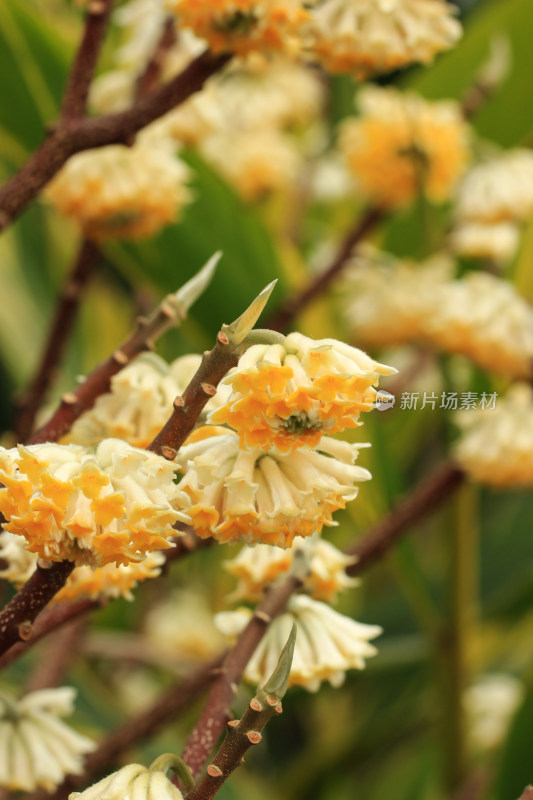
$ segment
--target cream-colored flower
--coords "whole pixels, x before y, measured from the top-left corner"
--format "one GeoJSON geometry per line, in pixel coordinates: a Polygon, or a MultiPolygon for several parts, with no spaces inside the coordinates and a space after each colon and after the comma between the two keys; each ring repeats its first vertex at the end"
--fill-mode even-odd
{"type": "Polygon", "coordinates": [[[161,568],[165,561],[165,556],[160,550],[145,554],[143,561],[117,565],[110,563],[93,569],[89,566],[80,566],[75,568],[69,577],[66,584],[54,597],[54,602],[72,601],[84,597],[92,599],[123,597],[131,602],[134,598],[132,591],[141,582],[145,580],[158,577],[161,573],[161,568]]]}
{"type": "Polygon", "coordinates": [[[477,750],[485,751],[497,747],[504,741],[512,718],[526,695],[524,684],[512,675],[503,673],[494,673],[484,675],[475,683],[467,689],[463,697],[463,704],[467,713],[467,719],[470,740],[477,750]]]}
{"type": "Polygon", "coordinates": [[[396,370],[373,360],[362,351],[334,339],[311,339],[299,333],[290,333],[280,344],[251,346],[242,356],[237,367],[229,372],[222,383],[231,385],[232,393],[227,402],[211,414],[210,420],[216,424],[228,424],[238,432],[243,446],[269,448],[273,446],[284,452],[306,445],[314,447],[325,433],[329,434],[357,426],[360,412],[372,410],[376,395],[376,386],[380,376],[394,374],[396,370]]]}
{"type": "Polygon", "coordinates": [[[190,193],[185,184],[190,171],[174,154],[174,144],[161,138],[157,143],[150,141],[141,141],[132,147],[113,145],[77,154],[71,157],[47,187],[46,194],[49,201],[63,214],[76,220],[86,235],[101,240],[115,237],[134,238],[149,236],[176,220],[180,210],[190,199],[190,193]]]}
{"type": "Polygon", "coordinates": [[[191,357],[186,356],[187,364],[185,373],[180,373],[180,364],[176,363],[171,367],[160,357],[152,353],[146,353],[139,356],[111,379],[111,391],[99,397],[93,407],[82,415],[74,424],[70,432],[64,438],[62,442],[80,444],[86,446],[95,446],[104,438],[122,438],[134,447],[146,448],[161,429],[171,414],[175,398],[182,393],[188,382],[176,380],[184,374],[194,373],[201,361],[201,356],[193,356],[195,369],[189,367],[191,357]]]}
{"type": "Polygon", "coordinates": [[[192,504],[188,510],[195,530],[203,538],[211,536],[222,542],[241,540],[250,543],[260,542],[288,547],[296,535],[306,536],[319,531],[325,525],[334,525],[331,514],[356,497],[358,490],[354,483],[371,478],[367,470],[353,465],[361,445],[353,445],[323,436],[315,449],[301,448],[285,455],[276,449],[266,451],[260,447],[244,450],[239,447],[239,438],[235,433],[208,426],[197,431],[199,439],[180,448],[176,461],[185,472],[179,488],[189,493],[192,504]]]}
{"type": "Polygon", "coordinates": [[[295,54],[303,47],[301,37],[309,20],[309,13],[301,0],[217,0],[216,4],[208,0],[166,0],[168,9],[176,14],[180,27],[192,29],[196,35],[207,40],[211,49],[215,52],[232,52],[242,55],[257,51],[266,53],[279,52],[295,54]]]}
{"type": "Polygon", "coordinates": [[[438,287],[433,312],[425,327],[431,341],[445,351],[466,355],[487,370],[514,378],[526,378],[530,376],[533,357],[533,311],[528,303],[518,295],[513,285],[495,276],[484,273],[469,273],[463,278],[438,287]]]}
{"type": "Polygon", "coordinates": [[[76,732],[58,718],[72,713],[75,690],[69,686],[32,692],[18,700],[6,690],[0,690],[0,785],[10,790],[32,791],[41,788],[51,793],[67,774],[81,774],[83,765],[83,756],[97,746],[88,738],[76,732]]]}
{"type": "Polygon", "coordinates": [[[475,481],[500,486],[524,486],[533,484],[533,391],[527,384],[517,384],[510,389],[504,397],[498,398],[494,408],[489,407],[465,410],[457,414],[457,421],[463,431],[455,449],[455,456],[462,467],[475,481]]]}
{"type": "MultiPolygon", "coordinates": [[[[322,681],[328,680],[335,687],[342,685],[347,669],[364,669],[365,659],[377,654],[377,649],[368,642],[383,632],[379,626],[362,624],[336,612],[327,605],[304,595],[296,595],[290,599],[285,613],[275,618],[255,651],[246,668],[244,675],[246,681],[255,685],[264,683],[273,672],[280,653],[295,622],[297,630],[296,641],[288,685],[300,685],[312,692],[317,691],[322,681]]],[[[216,623],[226,635],[233,636],[241,630],[252,615],[251,610],[246,614],[244,608],[233,612],[224,612],[215,616],[216,623]]]]}
{"type": "Polygon", "coordinates": [[[198,591],[188,590],[175,591],[161,603],[152,608],[145,618],[144,623],[145,635],[151,648],[173,664],[182,667],[190,667],[213,658],[224,649],[224,640],[213,622],[213,614],[206,601],[205,596],[198,591]]]}
{"type": "Polygon", "coordinates": [[[428,63],[440,52],[451,48],[461,36],[461,26],[455,18],[456,7],[441,0],[325,0],[311,9],[313,19],[311,52],[320,60],[328,72],[352,73],[361,81],[374,74],[391,71],[415,62],[428,63]]]}
{"type": "Polygon", "coordinates": [[[315,599],[330,603],[334,601],[339,592],[356,585],[358,581],[346,575],[346,567],[354,563],[355,559],[344,554],[330,543],[319,536],[315,535],[305,539],[299,536],[295,537],[291,547],[286,549],[268,545],[245,546],[235,558],[224,562],[225,569],[240,580],[231,598],[252,601],[259,601],[266,587],[277,578],[291,569],[294,557],[298,551],[302,551],[306,557],[307,571],[303,586],[307,594],[315,599]]]}
{"type": "Polygon", "coordinates": [[[29,578],[35,569],[38,556],[27,549],[27,542],[24,537],[10,532],[6,530],[1,530],[0,535],[0,562],[4,562],[0,572],[0,577],[6,579],[15,584],[19,585],[25,583],[29,578]]]}
{"type": "Polygon", "coordinates": [[[294,183],[302,162],[300,153],[291,138],[279,131],[269,128],[252,131],[240,131],[232,129],[209,136],[202,141],[201,151],[206,160],[217,169],[246,201],[255,201],[269,193],[282,190],[294,183]]]}
{"type": "Polygon", "coordinates": [[[388,208],[407,206],[421,192],[434,202],[443,202],[450,197],[467,163],[469,156],[469,129],[463,118],[459,104],[453,101],[430,102],[413,93],[402,93],[396,90],[365,87],[359,91],[357,101],[361,113],[359,117],[348,119],[341,124],[339,147],[345,158],[349,169],[357,180],[361,192],[374,202],[388,208]]]}
{"type": "Polygon", "coordinates": [[[466,222],[457,225],[452,231],[448,241],[453,251],[459,255],[471,258],[491,259],[500,262],[508,261],[514,256],[518,248],[520,240],[520,229],[517,223],[509,222],[486,223],[482,222],[466,222]]]}
{"type": "Polygon", "coordinates": [[[465,176],[459,188],[455,211],[456,218],[461,223],[475,222],[488,224],[489,223],[527,221],[533,211],[533,152],[529,150],[515,149],[503,154],[499,157],[472,167],[465,176]]]}
{"type": "Polygon", "coordinates": [[[188,506],[188,497],[174,483],[176,466],[153,453],[135,448],[117,439],[105,439],[93,452],[77,445],[41,444],[0,450],[0,510],[6,519],[5,530],[24,536],[28,542],[28,549],[46,559],[74,561],[78,565],[102,566],[110,562],[127,564],[131,561],[141,561],[148,552],[173,546],[168,540],[177,533],[172,525],[177,521],[190,522],[189,517],[182,510],[188,506]]]}
{"type": "Polygon", "coordinates": [[[400,344],[419,338],[424,338],[425,326],[433,313],[438,287],[448,283],[453,276],[454,266],[450,258],[443,254],[437,254],[422,264],[397,259],[370,246],[359,248],[347,269],[343,290],[345,301],[345,316],[355,339],[370,348],[400,344]]]}
{"type": "Polygon", "coordinates": [[[78,798],[82,800],[131,800],[138,798],[145,800],[183,800],[182,794],[166,776],[163,771],[149,769],[139,764],[129,764],[89,787],[82,792],[72,792],[69,796],[69,800],[74,800],[78,798]]]}

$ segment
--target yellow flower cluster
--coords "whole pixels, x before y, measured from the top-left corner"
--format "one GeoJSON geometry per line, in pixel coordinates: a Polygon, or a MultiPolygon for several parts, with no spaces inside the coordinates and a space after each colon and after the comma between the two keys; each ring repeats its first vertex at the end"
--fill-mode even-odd
{"type": "Polygon", "coordinates": [[[178,521],[189,522],[189,517],[183,512],[188,504],[188,496],[179,490],[174,482],[175,466],[156,454],[134,448],[120,440],[106,439],[93,452],[76,445],[43,444],[0,451],[0,511],[6,519],[5,530],[25,537],[30,551],[52,561],[71,560],[77,565],[103,566],[108,563],[125,564],[142,560],[147,552],[172,546],[168,539],[177,533],[172,525],[178,521]]]}
{"type": "Polygon", "coordinates": [[[361,192],[374,202],[384,207],[393,209],[406,206],[422,193],[432,202],[443,202],[450,197],[469,159],[468,129],[458,104],[452,101],[430,102],[413,93],[402,93],[396,90],[365,87],[358,94],[359,117],[346,119],[341,126],[339,145],[350,171],[356,179],[361,192]]]}
{"type": "Polygon", "coordinates": [[[302,35],[310,20],[310,15],[301,0],[217,0],[211,3],[204,0],[167,0],[167,7],[177,15],[180,26],[192,29],[196,35],[206,40],[213,52],[233,52],[243,56],[254,51],[296,53],[302,48],[302,35]]]}
{"type": "Polygon", "coordinates": [[[216,424],[227,424],[238,432],[243,446],[269,448],[274,446],[283,454],[303,446],[317,446],[323,434],[330,434],[358,426],[359,413],[371,410],[376,397],[376,386],[380,376],[393,374],[397,370],[375,361],[362,351],[333,339],[313,340],[299,333],[290,333],[281,344],[251,346],[241,359],[237,368],[230,373],[223,382],[231,386],[232,393],[227,402],[211,414],[210,421],[216,424]]]}

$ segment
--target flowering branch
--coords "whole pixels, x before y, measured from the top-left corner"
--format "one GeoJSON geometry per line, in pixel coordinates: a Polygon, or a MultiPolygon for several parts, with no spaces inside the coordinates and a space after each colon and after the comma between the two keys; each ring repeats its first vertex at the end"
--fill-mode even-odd
{"type": "Polygon", "coordinates": [[[206,773],[192,790],[186,794],[187,800],[211,800],[231,773],[244,762],[244,756],[248,749],[261,741],[261,731],[272,717],[282,713],[281,700],[287,690],[296,637],[296,627],[294,623],[289,638],[281,654],[277,665],[271,677],[250,702],[240,721],[234,719],[227,724],[226,737],[206,773]]]}
{"type": "Polygon", "coordinates": [[[74,563],[69,561],[55,562],[47,562],[39,560],[35,571],[30,578],[5,608],[0,613],[0,655],[4,654],[12,645],[18,642],[27,640],[31,636],[33,623],[37,616],[64,584],[74,568],[74,563]]]}
{"type": "Polygon", "coordinates": [[[186,69],[172,80],[142,98],[133,106],[121,112],[71,121],[67,127],[60,124],[26,163],[0,190],[0,230],[6,228],[26,207],[71,156],[84,150],[120,143],[129,144],[137,132],[187,99],[202,88],[207,79],[220,70],[231,58],[231,54],[214,55],[207,51],[193,60],[186,69]]]}
{"type": "Polygon", "coordinates": [[[431,477],[421,484],[406,498],[398,503],[388,516],[384,517],[371,531],[348,550],[348,554],[356,556],[358,561],[346,568],[347,573],[352,576],[362,573],[373,563],[385,555],[397,541],[402,534],[416,522],[434,509],[445,499],[457,489],[465,479],[465,475],[459,467],[452,462],[446,462],[431,477]]]}
{"type": "Polygon", "coordinates": [[[194,427],[201,412],[209,400],[216,392],[216,387],[231,368],[236,366],[242,353],[247,346],[246,339],[266,304],[275,285],[275,280],[265,288],[239,318],[229,325],[224,325],[218,334],[214,348],[204,354],[201,363],[182,396],[176,398],[172,415],[147,449],[173,461],[177,452],[194,427]]]}
{"type": "Polygon", "coordinates": [[[290,597],[302,584],[302,577],[296,573],[290,575],[278,586],[269,590],[260,604],[256,608],[253,616],[238,638],[236,643],[226,656],[217,678],[212,686],[203,711],[195,727],[187,740],[182,756],[195,778],[201,772],[227,722],[231,719],[230,708],[246,665],[256,648],[273,618],[282,613],[290,597]]]}
{"type": "Polygon", "coordinates": [[[135,332],[113,353],[110,358],[98,366],[76,390],[63,395],[60,405],[49,421],[32,436],[30,443],[34,444],[45,442],[56,441],[69,431],[75,420],[83,413],[91,408],[99,396],[110,389],[112,377],[127,365],[136,356],[144,351],[152,349],[154,341],[171,327],[177,327],[185,317],[189,308],[206,287],[210,281],[220,256],[217,252],[201,270],[176,293],[167,295],[151,315],[147,318],[139,318],[135,332]]]}
{"type": "Polygon", "coordinates": [[[59,298],[53,320],[36,373],[27,392],[21,399],[19,413],[15,429],[17,442],[26,442],[32,430],[36,414],[40,407],[60,361],[74,323],[82,293],[97,263],[100,253],[96,244],[86,238],[82,243],[70,274],[59,298]]]}
{"type": "Polygon", "coordinates": [[[306,286],[299,292],[288,298],[266,323],[266,327],[278,331],[286,330],[289,325],[306,307],[311,301],[320,296],[333,280],[342,270],[353,253],[355,246],[361,242],[371,230],[379,224],[384,217],[384,210],[371,207],[347,234],[341,244],[337,253],[329,267],[318,275],[306,286]]]}

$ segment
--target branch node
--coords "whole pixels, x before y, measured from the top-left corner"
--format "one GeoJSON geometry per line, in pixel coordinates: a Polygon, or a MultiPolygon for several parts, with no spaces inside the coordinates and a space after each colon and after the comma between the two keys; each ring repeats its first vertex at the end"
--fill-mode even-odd
{"type": "Polygon", "coordinates": [[[174,409],[175,408],[183,408],[185,404],[184,400],[182,396],[177,396],[173,402],[174,409]]]}
{"type": "Polygon", "coordinates": [[[23,641],[27,641],[31,636],[33,631],[33,627],[32,623],[28,620],[21,622],[18,626],[18,632],[19,638],[23,641]]]}
{"type": "Polygon", "coordinates": [[[175,449],[168,446],[163,446],[161,449],[161,454],[166,460],[173,461],[177,455],[177,451],[175,449]]]}
{"type": "Polygon", "coordinates": [[[201,387],[204,393],[209,396],[214,396],[216,393],[216,386],[215,388],[212,384],[206,383],[201,383],[201,387]]]}
{"type": "Polygon", "coordinates": [[[210,777],[214,778],[218,778],[222,776],[223,774],[222,770],[216,765],[214,764],[210,764],[207,768],[207,773],[210,777]]]}
{"type": "Polygon", "coordinates": [[[249,704],[250,709],[256,712],[260,712],[262,709],[262,707],[260,703],[255,696],[254,698],[252,698],[249,704]]]}
{"type": "Polygon", "coordinates": [[[37,561],[37,566],[41,569],[46,570],[51,569],[52,566],[54,562],[43,558],[39,558],[37,561]]]}
{"type": "Polygon", "coordinates": [[[259,744],[262,738],[261,734],[257,731],[250,731],[246,733],[246,737],[251,744],[255,745],[259,744]]]}
{"type": "Polygon", "coordinates": [[[68,405],[72,405],[76,404],[77,400],[77,395],[73,392],[68,392],[63,394],[61,399],[64,404],[68,405]]]}
{"type": "Polygon", "coordinates": [[[229,339],[227,335],[221,331],[220,330],[217,336],[217,341],[222,345],[228,345],[229,343],[229,339]]]}
{"type": "Polygon", "coordinates": [[[259,609],[260,610],[256,610],[254,614],[255,618],[259,620],[267,625],[271,623],[272,619],[272,617],[268,614],[259,609]]]}
{"type": "Polygon", "coordinates": [[[121,349],[117,349],[113,354],[112,359],[118,364],[122,366],[126,366],[129,362],[129,358],[127,354],[121,349]]]}

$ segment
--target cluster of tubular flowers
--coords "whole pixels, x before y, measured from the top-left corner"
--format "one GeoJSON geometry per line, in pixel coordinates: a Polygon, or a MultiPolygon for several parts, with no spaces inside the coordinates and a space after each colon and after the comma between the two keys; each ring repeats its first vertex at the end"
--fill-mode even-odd
{"type": "Polygon", "coordinates": [[[254,602],[260,600],[266,587],[280,576],[291,570],[295,555],[301,551],[305,558],[307,571],[303,583],[303,589],[314,598],[329,603],[334,602],[339,592],[358,584],[357,580],[347,575],[346,568],[355,562],[354,557],[345,555],[330,543],[316,534],[308,538],[295,537],[290,548],[283,548],[267,545],[244,546],[235,558],[224,562],[225,569],[239,580],[231,599],[247,600],[254,602]]]}
{"type": "Polygon", "coordinates": [[[450,242],[454,250],[461,255],[479,258],[491,258],[499,261],[510,259],[515,253],[520,239],[520,225],[529,219],[533,210],[533,151],[516,149],[475,166],[466,175],[460,185],[455,206],[455,225],[450,238],[450,242]]]}
{"type": "Polygon", "coordinates": [[[453,277],[455,267],[451,259],[444,254],[437,254],[422,264],[399,260],[388,254],[369,246],[359,248],[346,271],[346,279],[343,285],[343,293],[346,319],[355,339],[369,348],[394,345],[425,337],[428,321],[435,312],[435,297],[441,287],[453,277]]]}
{"type": "Polygon", "coordinates": [[[107,563],[125,564],[142,560],[148,552],[173,546],[169,538],[176,534],[173,523],[190,521],[184,510],[189,504],[188,496],[174,484],[175,466],[158,455],[132,447],[119,439],[106,439],[93,451],[78,445],[40,444],[0,451],[0,511],[6,520],[5,529],[26,538],[29,550],[46,559],[72,561],[77,565],[103,566],[107,563]]]}
{"type": "Polygon", "coordinates": [[[223,383],[230,385],[232,391],[229,399],[210,415],[210,421],[217,425],[225,423],[237,431],[243,446],[265,448],[275,447],[284,454],[303,446],[316,447],[324,434],[330,434],[358,425],[359,413],[372,410],[377,394],[376,387],[380,376],[393,374],[397,370],[375,361],[362,351],[333,339],[313,340],[295,331],[276,344],[252,345],[241,358],[237,367],[228,374],[223,383]]]}
{"type": "Polygon", "coordinates": [[[89,787],[82,792],[72,792],[69,796],[70,800],[124,800],[124,798],[134,798],[141,797],[145,800],[183,800],[183,795],[166,776],[163,770],[147,768],[139,764],[129,764],[89,787]]]}
{"type": "Polygon", "coordinates": [[[310,14],[301,0],[219,0],[215,3],[196,0],[166,0],[167,8],[177,16],[180,27],[190,29],[198,36],[206,40],[213,52],[232,52],[242,56],[252,52],[296,54],[302,48],[302,35],[310,21],[310,14]]]}
{"type": "Polygon", "coordinates": [[[201,356],[194,354],[181,357],[169,364],[154,353],[145,353],[136,358],[112,378],[109,392],[99,397],[92,408],[80,416],[62,442],[95,447],[103,438],[116,438],[125,440],[134,447],[147,448],[170,416],[175,398],[184,391],[200,364],[201,356]]]}
{"type": "Polygon", "coordinates": [[[18,700],[6,690],[0,690],[0,786],[15,791],[33,791],[40,788],[51,793],[67,774],[80,774],[83,770],[83,756],[95,749],[95,742],[76,732],[58,718],[72,713],[75,690],[69,687],[63,687],[32,692],[18,700]]]}
{"type": "MultiPolygon", "coordinates": [[[[71,601],[83,597],[94,599],[123,597],[130,601],[134,599],[132,591],[142,581],[159,576],[165,560],[164,554],[159,551],[146,553],[142,561],[118,565],[107,563],[103,567],[77,566],[69,576],[65,585],[54,597],[53,602],[71,601]]],[[[0,558],[4,563],[0,576],[19,586],[29,579],[36,567],[38,555],[28,550],[28,541],[22,536],[3,530],[0,534],[0,558]]]]}
{"type": "Polygon", "coordinates": [[[528,378],[531,374],[533,359],[533,312],[529,304],[518,295],[512,284],[486,273],[470,273],[463,278],[445,284],[435,292],[434,313],[428,319],[427,330],[430,341],[443,350],[466,355],[487,370],[515,378],[528,378]]]}
{"type": "Polygon", "coordinates": [[[215,626],[212,612],[208,605],[204,594],[199,591],[189,590],[177,590],[151,609],[144,619],[144,627],[145,635],[151,651],[157,654],[159,658],[179,668],[189,668],[213,658],[224,649],[225,641],[219,630],[215,626]]]}
{"type": "MultiPolygon", "coordinates": [[[[376,648],[369,642],[383,631],[380,627],[357,622],[337,612],[324,603],[301,593],[290,598],[286,611],[272,622],[249,662],[244,673],[245,680],[255,685],[263,683],[272,673],[294,623],[297,630],[295,649],[288,685],[299,685],[312,692],[317,691],[322,681],[328,680],[335,687],[342,685],[347,669],[364,669],[366,659],[376,654],[376,648]]],[[[248,609],[240,609],[234,612],[222,612],[215,617],[218,626],[228,637],[237,636],[254,613],[248,609]]]]}
{"type": "Polygon", "coordinates": [[[376,87],[364,87],[358,94],[359,116],[343,122],[340,129],[339,148],[362,193],[375,203],[387,208],[396,208],[406,206],[422,193],[432,202],[443,202],[450,197],[469,160],[469,129],[462,116],[460,106],[454,101],[430,102],[413,93],[402,93],[392,89],[380,89],[376,87]]]}
{"type": "Polygon", "coordinates": [[[241,540],[250,543],[259,542],[289,547],[296,535],[307,536],[335,523],[331,515],[357,496],[358,490],[356,483],[370,478],[369,471],[354,465],[360,446],[322,436],[315,448],[303,447],[285,454],[274,447],[266,451],[263,447],[242,448],[237,433],[212,426],[207,426],[198,430],[180,450],[175,460],[185,473],[179,487],[190,496],[191,505],[187,512],[198,535],[203,538],[212,536],[221,542],[241,540]]]}
{"type": "Polygon", "coordinates": [[[162,227],[176,220],[180,210],[191,199],[186,183],[190,173],[185,164],[176,157],[174,143],[168,139],[153,140],[148,137],[133,146],[113,145],[77,154],[71,157],[47,187],[46,195],[50,203],[63,214],[74,219],[86,235],[97,240],[144,237],[154,234],[162,227]]]}
{"type": "Polygon", "coordinates": [[[461,26],[455,18],[456,7],[442,0],[325,0],[314,5],[311,11],[313,20],[311,42],[311,51],[329,72],[352,73],[361,81],[372,75],[397,69],[415,62],[428,63],[440,52],[451,48],[461,36],[461,26]]]}
{"type": "Polygon", "coordinates": [[[460,412],[455,416],[462,431],[455,448],[455,456],[462,467],[475,481],[496,486],[524,486],[533,484],[533,391],[527,384],[517,384],[508,391],[505,397],[499,399],[494,408],[483,408],[460,412]]]}

